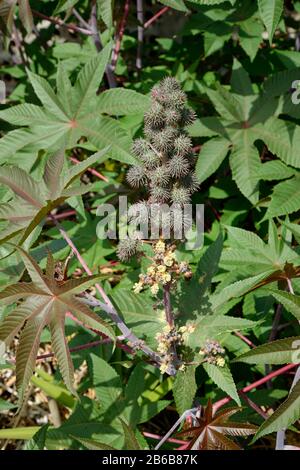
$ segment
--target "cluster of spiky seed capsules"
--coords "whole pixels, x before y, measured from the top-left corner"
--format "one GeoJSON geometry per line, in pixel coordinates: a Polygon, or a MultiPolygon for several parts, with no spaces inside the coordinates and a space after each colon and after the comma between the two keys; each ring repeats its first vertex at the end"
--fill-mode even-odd
{"type": "Polygon", "coordinates": [[[160,240],[153,246],[154,254],[152,264],[147,269],[146,274],[140,274],[139,278],[139,282],[135,283],[133,287],[134,292],[138,293],[147,287],[150,287],[150,290],[153,295],[157,295],[159,291],[159,288],[168,284],[173,284],[178,276],[182,274],[186,278],[191,278],[192,273],[187,262],[177,262],[175,251],[176,245],[166,245],[165,241],[160,240]]]}
{"type": "Polygon", "coordinates": [[[150,109],[145,115],[144,138],[135,140],[133,146],[133,152],[139,161],[138,165],[132,166],[127,173],[127,179],[130,185],[137,187],[143,186],[149,190],[150,194],[149,203],[167,203],[171,202],[180,205],[189,203],[191,195],[198,187],[198,183],[193,171],[194,159],[191,140],[184,128],[195,120],[195,112],[186,106],[186,96],[176,79],[169,77],[153,87],[151,94],[152,104],[150,109]]]}

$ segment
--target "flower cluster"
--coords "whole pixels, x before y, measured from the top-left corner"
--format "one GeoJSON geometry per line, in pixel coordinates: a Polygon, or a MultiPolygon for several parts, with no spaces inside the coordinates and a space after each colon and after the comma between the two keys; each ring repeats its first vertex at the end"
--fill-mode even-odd
{"type": "Polygon", "coordinates": [[[224,367],[225,365],[225,350],[217,341],[213,340],[206,340],[206,342],[204,346],[199,352],[203,357],[206,362],[210,364],[216,365],[220,367],[224,367]]]}
{"type": "MultiPolygon", "coordinates": [[[[178,329],[174,326],[166,325],[163,329],[161,333],[157,333],[156,336],[157,344],[158,342],[157,351],[162,355],[162,360],[160,368],[161,373],[165,373],[168,369],[171,364],[173,364],[174,359],[173,352],[178,347],[183,345],[186,335],[190,333],[194,330],[194,326],[183,326],[178,329]]],[[[179,371],[184,369],[184,364],[182,364],[178,367],[179,371]]]]}
{"type": "Polygon", "coordinates": [[[191,277],[192,274],[187,262],[183,262],[177,263],[175,251],[175,245],[167,246],[165,242],[160,240],[153,246],[154,252],[153,263],[148,268],[146,274],[140,274],[139,278],[139,282],[135,283],[133,287],[134,292],[137,293],[141,292],[145,287],[149,286],[152,294],[157,295],[160,287],[174,282],[176,276],[182,274],[187,278],[191,277]]]}

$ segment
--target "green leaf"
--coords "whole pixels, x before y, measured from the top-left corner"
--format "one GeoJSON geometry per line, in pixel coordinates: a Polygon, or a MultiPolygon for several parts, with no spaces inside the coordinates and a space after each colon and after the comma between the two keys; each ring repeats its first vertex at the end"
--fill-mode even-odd
{"type": "Polygon", "coordinates": [[[288,397],[275,411],[261,426],[256,434],[254,438],[255,441],[264,435],[279,431],[287,428],[300,418],[300,382],[299,380],[288,397]]]}
{"type": "Polygon", "coordinates": [[[26,442],[22,450],[33,451],[40,450],[44,450],[46,441],[47,431],[49,427],[49,424],[42,426],[34,435],[30,440],[26,442]]]}
{"type": "Polygon", "coordinates": [[[300,208],[300,177],[297,176],[290,179],[277,184],[274,188],[271,199],[265,218],[266,219],[288,214],[298,211],[300,208]]]}
{"type": "Polygon", "coordinates": [[[35,124],[39,124],[42,122],[51,122],[51,117],[49,117],[42,107],[33,104],[25,103],[8,108],[0,111],[0,118],[12,124],[16,125],[25,126],[35,124]]]}
{"type": "Polygon", "coordinates": [[[241,63],[235,58],[234,57],[231,79],[231,87],[233,92],[244,96],[252,95],[253,91],[251,81],[249,75],[243,67],[241,63]]]}
{"type": "Polygon", "coordinates": [[[76,107],[75,120],[86,114],[90,105],[91,100],[95,99],[96,92],[103,77],[105,69],[110,57],[112,47],[112,43],[108,43],[102,51],[90,60],[79,73],[75,85],[74,91],[76,103],[76,107]]]}
{"type": "Polygon", "coordinates": [[[17,406],[10,402],[1,398],[0,399],[0,412],[16,408],[17,406]]]}
{"type": "Polygon", "coordinates": [[[287,292],[277,290],[269,289],[268,288],[268,292],[270,292],[276,300],[284,306],[285,309],[291,313],[300,321],[300,296],[295,295],[287,292]]]}
{"type": "Polygon", "coordinates": [[[269,41],[271,45],[273,36],[280,19],[281,15],[283,11],[283,7],[284,3],[283,0],[258,0],[259,11],[262,19],[265,25],[269,35],[269,41]]]}
{"type": "Polygon", "coordinates": [[[240,407],[241,403],[237,391],[236,386],[233,379],[230,369],[226,366],[222,367],[219,367],[215,365],[207,363],[204,363],[203,366],[205,370],[214,383],[230,396],[240,407]]]}
{"type": "Polygon", "coordinates": [[[241,131],[240,138],[230,154],[230,165],[232,172],[232,176],[243,195],[251,201],[254,204],[258,202],[258,177],[260,165],[260,158],[257,150],[252,144],[248,130],[241,131]]]}
{"type": "Polygon", "coordinates": [[[62,122],[68,122],[68,117],[65,113],[64,108],[53,91],[53,90],[47,81],[43,78],[39,76],[28,70],[27,71],[28,77],[33,87],[36,94],[40,100],[47,110],[62,122]]]}
{"type": "Polygon", "coordinates": [[[117,406],[116,404],[122,392],[122,388],[120,378],[114,369],[105,361],[101,358],[95,355],[96,354],[91,354],[90,359],[91,359],[93,384],[94,384],[96,395],[100,402],[103,412],[107,411],[110,407],[117,406]]]}
{"type": "Polygon", "coordinates": [[[85,447],[90,450],[109,450],[107,451],[117,450],[115,448],[101,442],[90,439],[87,439],[71,435],[69,436],[71,437],[82,444],[85,447]]]}
{"type": "Polygon", "coordinates": [[[141,450],[141,448],[137,439],[133,431],[130,427],[124,420],[120,419],[123,430],[125,440],[124,441],[125,450],[141,450]]]}
{"type": "Polygon", "coordinates": [[[144,113],[149,109],[150,105],[150,98],[133,90],[126,89],[122,88],[113,89],[107,90],[100,94],[97,101],[99,112],[117,116],[144,113]]]}
{"type": "Polygon", "coordinates": [[[299,355],[300,337],[292,337],[275,341],[259,346],[247,352],[233,360],[233,362],[243,362],[251,364],[282,364],[294,362],[296,358],[299,362],[299,355]]]}
{"type": "Polygon", "coordinates": [[[97,11],[98,15],[103,21],[109,30],[112,27],[113,23],[113,7],[112,0],[97,0],[97,7],[98,5],[97,11]]]}
{"type": "Polygon", "coordinates": [[[259,169],[258,176],[259,179],[267,181],[278,180],[289,178],[295,175],[295,170],[289,167],[285,164],[279,160],[272,160],[274,161],[269,161],[262,164],[259,169]]]}
{"type": "Polygon", "coordinates": [[[199,182],[201,183],[214,173],[219,167],[225,158],[228,152],[229,148],[230,142],[221,137],[217,137],[212,139],[211,139],[202,146],[199,154],[196,166],[196,175],[199,182]]]}
{"type": "Polygon", "coordinates": [[[173,389],[173,394],[178,414],[181,415],[187,410],[192,408],[193,402],[197,389],[195,377],[195,373],[196,367],[192,366],[187,366],[186,371],[178,371],[174,382],[173,389]]]}
{"type": "Polygon", "coordinates": [[[159,2],[176,10],[184,12],[188,12],[189,11],[185,4],[183,0],[159,0],[159,2]]]}

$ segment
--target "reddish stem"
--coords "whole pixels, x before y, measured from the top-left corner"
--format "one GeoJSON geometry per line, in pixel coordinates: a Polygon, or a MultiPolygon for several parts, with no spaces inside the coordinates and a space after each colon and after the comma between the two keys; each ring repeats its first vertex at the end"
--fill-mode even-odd
{"type": "MultiPolygon", "coordinates": [[[[261,379],[247,386],[240,390],[239,389],[239,393],[246,393],[264,384],[270,380],[285,373],[294,368],[298,366],[298,364],[289,364],[277,370],[272,372],[261,379]]],[[[214,411],[217,411],[218,409],[232,400],[231,397],[227,397],[220,400],[214,404],[214,411]]]]}
{"type": "MultiPolygon", "coordinates": [[[[104,181],[106,182],[110,181],[107,178],[100,173],[94,169],[92,168],[88,168],[87,171],[88,171],[95,176],[104,181]]],[[[70,159],[73,163],[77,164],[81,162],[75,157],[71,155],[70,159]]]]}
{"type": "Polygon", "coordinates": [[[160,10],[152,17],[145,23],[144,24],[144,29],[148,28],[150,25],[156,21],[157,21],[157,19],[169,10],[171,8],[166,6],[160,10]]]}
{"type": "MultiPolygon", "coordinates": [[[[147,432],[143,432],[143,435],[146,437],[157,440],[161,440],[163,436],[160,436],[160,435],[147,432]]],[[[186,444],[186,441],[180,440],[173,438],[168,438],[167,441],[172,443],[179,444],[186,444]]]]}
{"type": "Polygon", "coordinates": [[[126,0],[124,8],[124,12],[121,20],[118,32],[116,37],[116,41],[113,53],[111,66],[113,70],[115,69],[120,51],[122,39],[123,37],[126,24],[129,12],[130,6],[130,1],[126,0]]]}
{"type": "Polygon", "coordinates": [[[78,27],[78,26],[71,24],[65,24],[61,19],[47,16],[35,10],[32,10],[33,15],[42,19],[44,19],[50,22],[59,26],[64,27],[73,32],[78,32],[87,35],[91,36],[94,34],[90,30],[78,27]]]}
{"type": "Polygon", "coordinates": [[[240,392],[240,395],[246,402],[250,407],[265,419],[266,419],[269,417],[267,413],[266,413],[255,403],[244,393],[242,392],[240,392]]]}
{"type": "Polygon", "coordinates": [[[256,347],[254,343],[242,334],[241,333],[236,331],[236,332],[233,333],[248,345],[253,348],[256,347]]]}
{"type": "Polygon", "coordinates": [[[202,145],[197,145],[198,146],[195,146],[192,148],[193,152],[197,153],[195,152],[197,152],[201,149],[202,145]]]}

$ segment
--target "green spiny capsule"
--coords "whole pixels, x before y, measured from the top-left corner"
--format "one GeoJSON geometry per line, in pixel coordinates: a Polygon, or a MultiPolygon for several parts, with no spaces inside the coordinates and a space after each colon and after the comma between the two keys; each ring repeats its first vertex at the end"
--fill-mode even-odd
{"type": "Polygon", "coordinates": [[[160,129],[164,127],[165,123],[164,114],[164,110],[162,106],[158,103],[154,102],[151,107],[149,111],[145,113],[144,119],[145,125],[149,127],[150,128],[156,129],[160,129]]]}
{"type": "Polygon", "coordinates": [[[181,156],[175,156],[169,161],[168,166],[171,176],[175,178],[185,176],[189,173],[190,167],[189,163],[187,159],[181,156]]]}
{"type": "Polygon", "coordinates": [[[190,173],[186,176],[182,178],[181,183],[185,188],[189,189],[189,190],[191,194],[199,189],[200,184],[194,172],[190,173]]]}
{"type": "Polygon", "coordinates": [[[183,127],[191,125],[196,119],[196,114],[193,109],[189,108],[183,108],[181,111],[181,117],[179,121],[181,127],[183,127]]]}
{"type": "Polygon", "coordinates": [[[150,191],[151,199],[151,203],[164,203],[168,201],[170,197],[170,193],[168,189],[164,187],[158,186],[154,186],[150,191]]]}
{"type": "Polygon", "coordinates": [[[149,145],[147,141],[145,139],[139,138],[134,141],[131,148],[132,152],[135,156],[140,157],[146,152],[149,150],[149,145]]]}
{"type": "Polygon", "coordinates": [[[128,261],[132,256],[136,255],[141,245],[140,241],[136,239],[131,239],[127,239],[121,240],[118,245],[117,251],[117,255],[120,260],[123,261],[128,261]]]}
{"type": "Polygon", "coordinates": [[[163,186],[163,187],[167,186],[170,180],[170,171],[168,166],[160,166],[155,169],[151,173],[149,177],[151,178],[151,182],[155,185],[163,186]]]}
{"type": "Polygon", "coordinates": [[[165,121],[168,126],[173,126],[180,125],[182,119],[180,111],[170,108],[166,108],[165,113],[165,121]]]}
{"type": "Polygon", "coordinates": [[[173,146],[174,138],[175,140],[179,132],[174,128],[170,126],[167,127],[161,131],[156,133],[152,136],[152,142],[156,149],[161,152],[166,152],[172,150],[173,146]]]}
{"type": "Polygon", "coordinates": [[[135,220],[137,216],[138,216],[140,223],[147,223],[149,219],[149,207],[147,203],[147,201],[139,201],[131,206],[128,213],[128,220],[131,220],[129,221],[135,220]]]}
{"type": "Polygon", "coordinates": [[[129,184],[133,187],[139,187],[143,185],[147,182],[147,175],[146,175],[144,167],[140,166],[134,166],[130,167],[127,173],[127,177],[126,177],[129,184]]]}
{"type": "Polygon", "coordinates": [[[141,155],[140,158],[143,162],[144,163],[146,168],[151,170],[152,169],[156,168],[159,164],[160,166],[160,159],[158,155],[154,152],[150,150],[141,155]]]}
{"type": "Polygon", "coordinates": [[[179,156],[185,156],[190,152],[192,147],[191,140],[188,136],[184,135],[180,135],[179,137],[175,139],[174,144],[174,152],[179,156]]]}
{"type": "Polygon", "coordinates": [[[190,201],[190,192],[187,188],[174,186],[171,193],[171,198],[173,203],[181,205],[186,204],[188,204],[190,201]]]}

